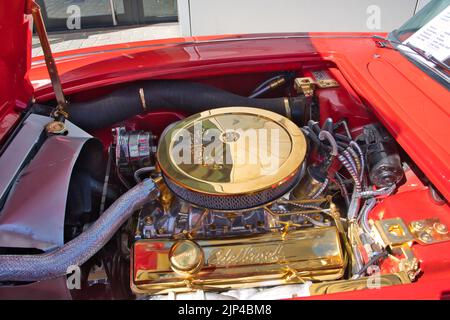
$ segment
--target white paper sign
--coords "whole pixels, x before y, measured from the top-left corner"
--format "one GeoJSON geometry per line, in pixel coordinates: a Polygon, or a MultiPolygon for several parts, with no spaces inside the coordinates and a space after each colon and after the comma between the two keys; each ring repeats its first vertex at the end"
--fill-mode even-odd
{"type": "Polygon", "coordinates": [[[423,51],[428,54],[430,54],[439,61],[444,62],[450,58],[450,5],[402,43],[409,44],[423,51]]]}

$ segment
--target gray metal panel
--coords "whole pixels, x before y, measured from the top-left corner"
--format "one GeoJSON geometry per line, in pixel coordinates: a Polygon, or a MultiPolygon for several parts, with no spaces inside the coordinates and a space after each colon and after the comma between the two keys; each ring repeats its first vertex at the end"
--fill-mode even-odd
{"type": "Polygon", "coordinates": [[[3,208],[0,213],[0,247],[27,248],[35,248],[47,251],[63,245],[65,209],[70,179],[74,165],[83,146],[92,136],[67,121],[66,125],[69,130],[68,136],[54,136],[47,138],[35,156],[15,179],[12,173],[17,171],[23,164],[45,126],[45,125],[53,119],[31,114],[20,131],[4,153],[0,162],[6,166],[0,166],[0,172],[5,179],[13,179],[12,186],[3,208]]]}
{"type": "MultiPolygon", "coordinates": [[[[46,124],[53,120],[52,118],[35,114],[31,114],[24,122],[21,129],[14,138],[0,158],[0,210],[4,199],[7,195],[12,183],[13,183],[19,172],[23,167],[33,149],[36,145],[44,129],[46,124]]],[[[67,120],[66,125],[69,131],[68,137],[83,137],[87,138],[92,136],[87,133],[67,120]]]]}
{"type": "Polygon", "coordinates": [[[78,127],[74,124],[67,120],[66,119],[65,124],[68,131],[67,137],[89,138],[93,138],[92,137],[91,135],[80,128],[78,127]]]}
{"type": "Polygon", "coordinates": [[[44,127],[49,121],[50,118],[36,115],[31,115],[24,121],[22,129],[21,129],[0,158],[0,199],[3,199],[7,195],[10,185],[24,164],[31,151],[38,141],[44,127]]]}
{"type": "Polygon", "coordinates": [[[71,174],[78,155],[88,138],[77,138],[61,136],[54,136],[47,139],[34,158],[22,172],[13,187],[2,211],[0,218],[0,247],[11,247],[36,248],[46,251],[63,245],[64,223],[67,196],[71,174]]]}

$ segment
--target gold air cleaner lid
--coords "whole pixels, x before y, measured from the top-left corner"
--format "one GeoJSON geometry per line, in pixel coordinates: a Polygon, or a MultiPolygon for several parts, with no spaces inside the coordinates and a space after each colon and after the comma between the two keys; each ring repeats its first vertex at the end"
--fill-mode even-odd
{"type": "Polygon", "coordinates": [[[168,186],[175,194],[185,200],[202,207],[219,210],[239,210],[260,206],[275,200],[289,191],[300,179],[302,165],[306,152],[306,141],[301,129],[287,118],[275,113],[261,109],[244,107],[226,107],[207,111],[193,115],[175,124],[166,130],[160,140],[157,155],[158,162],[168,186]]]}

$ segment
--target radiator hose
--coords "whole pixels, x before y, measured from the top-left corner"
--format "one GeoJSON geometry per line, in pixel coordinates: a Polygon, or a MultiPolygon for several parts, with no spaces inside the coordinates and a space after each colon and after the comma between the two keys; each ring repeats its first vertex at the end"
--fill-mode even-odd
{"type": "Polygon", "coordinates": [[[155,196],[157,192],[157,188],[154,182],[150,179],[146,179],[125,193],[120,197],[84,232],[58,249],[47,253],[32,255],[0,255],[0,281],[39,281],[58,277],[65,276],[69,266],[80,266],[101,249],[112,237],[126,220],[138,209],[155,196]]]}
{"type": "Polygon", "coordinates": [[[212,86],[188,81],[176,80],[154,80],[152,81],[142,81],[133,83],[91,101],[70,103],[67,108],[70,121],[85,130],[97,129],[107,127],[136,115],[150,112],[160,109],[171,109],[192,114],[220,107],[236,106],[255,107],[271,111],[286,116],[300,126],[313,117],[314,110],[314,103],[303,96],[284,98],[275,98],[259,99],[240,96],[212,86]]]}

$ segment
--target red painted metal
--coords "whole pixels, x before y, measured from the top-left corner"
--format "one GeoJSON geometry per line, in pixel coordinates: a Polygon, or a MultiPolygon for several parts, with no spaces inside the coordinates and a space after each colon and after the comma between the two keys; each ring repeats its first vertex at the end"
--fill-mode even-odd
{"type": "MultiPolygon", "coordinates": [[[[360,132],[361,127],[370,123],[377,122],[376,118],[367,107],[366,107],[348,82],[337,68],[327,68],[326,71],[331,77],[339,82],[339,86],[340,87],[316,90],[316,95],[318,99],[320,107],[320,122],[323,123],[328,118],[332,118],[334,122],[344,119],[346,119],[355,136],[360,132]]],[[[313,77],[311,70],[304,70],[304,76],[313,77]]],[[[318,70],[322,70],[324,68],[318,68],[318,70]]]]}
{"type": "MultiPolygon", "coordinates": [[[[407,171],[407,181],[403,187],[399,189],[397,193],[386,198],[373,209],[370,214],[370,218],[374,220],[386,219],[400,217],[408,224],[415,220],[420,220],[430,218],[437,218],[446,225],[450,225],[450,206],[447,204],[438,204],[432,199],[429,187],[424,186],[412,172],[413,171],[407,171]]],[[[421,262],[420,267],[423,272],[418,282],[441,278],[450,278],[450,242],[443,242],[430,245],[413,244],[412,249],[417,259],[421,262]]]]}
{"type": "MultiPolygon", "coordinates": [[[[244,81],[241,89],[237,84],[247,76],[283,70],[296,70],[299,75],[306,75],[312,70],[327,68],[341,84],[342,89],[319,90],[319,99],[323,107],[322,117],[331,116],[336,119],[343,116],[348,117],[352,127],[357,128],[377,118],[381,121],[418,166],[446,198],[450,200],[450,145],[449,112],[450,94],[448,90],[421,71],[397,51],[377,47],[367,33],[312,33],[308,34],[240,35],[172,39],[114,45],[55,54],[65,93],[70,97],[81,99],[87,89],[93,97],[106,87],[140,79],[195,79],[232,88],[236,92],[244,93],[250,89],[249,82],[244,81]],[[232,84],[226,79],[235,79],[232,84]]],[[[24,1],[0,2],[0,24],[4,43],[12,44],[0,50],[0,70],[4,76],[0,82],[0,141],[18,120],[18,111],[28,103],[33,93],[29,80],[33,84],[35,98],[43,102],[54,98],[43,59],[39,57],[33,59],[30,72],[30,51],[31,43],[28,20],[24,15],[24,1]]],[[[442,298],[450,291],[450,242],[426,246],[414,245],[413,250],[422,262],[424,274],[416,283],[356,293],[352,292],[326,296],[325,298],[345,299],[442,298]]],[[[386,199],[374,209],[375,218],[381,214],[385,217],[399,216],[408,222],[414,219],[437,216],[449,225],[449,205],[439,206],[429,198],[428,188],[409,172],[407,182],[396,195],[386,199]]],[[[131,127],[149,129],[159,133],[166,124],[184,115],[163,110],[157,115],[139,116],[125,123],[131,127]]],[[[95,133],[107,145],[109,132],[101,131],[95,133]]]]}
{"type": "Polygon", "coordinates": [[[0,142],[4,140],[10,130],[19,119],[18,109],[23,109],[30,101],[33,90],[27,75],[31,65],[31,40],[30,23],[28,19],[25,15],[25,1],[0,1],[0,29],[2,44],[3,44],[0,53],[0,142]]]}

